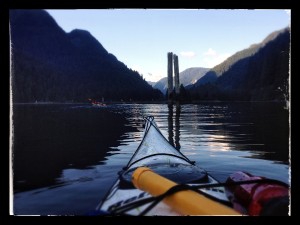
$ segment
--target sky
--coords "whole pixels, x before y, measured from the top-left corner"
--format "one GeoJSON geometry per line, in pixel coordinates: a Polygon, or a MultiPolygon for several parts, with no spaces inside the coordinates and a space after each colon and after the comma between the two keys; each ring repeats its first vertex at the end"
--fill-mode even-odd
{"type": "Polygon", "coordinates": [[[178,56],[180,72],[188,68],[195,67],[200,67],[211,68],[220,63],[233,54],[248,47],[253,44],[261,42],[267,35],[274,31],[290,26],[290,10],[279,9],[259,10],[234,10],[208,9],[204,10],[198,9],[166,9],[162,10],[156,9],[90,9],[78,10],[47,10],[51,16],[55,19],[59,26],[67,32],[77,29],[81,29],[89,31],[103,46],[107,51],[113,54],[128,67],[139,72],[146,80],[155,82],[162,78],[167,76],[167,53],[172,52],[178,56]]]}

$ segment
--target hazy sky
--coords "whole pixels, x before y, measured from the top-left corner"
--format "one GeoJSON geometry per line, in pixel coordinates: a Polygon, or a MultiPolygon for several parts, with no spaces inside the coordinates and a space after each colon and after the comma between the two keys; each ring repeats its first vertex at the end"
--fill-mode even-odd
{"type": "Polygon", "coordinates": [[[290,11],[286,10],[178,10],[121,9],[107,10],[102,9],[96,10],[90,10],[47,10],[50,14],[65,31],[69,32],[74,29],[81,29],[88,30],[104,47],[109,52],[113,54],[130,68],[136,70],[142,74],[147,81],[156,81],[163,77],[167,76],[167,53],[172,52],[178,55],[179,59],[179,70],[182,71],[191,67],[205,67],[210,68],[220,63],[233,54],[248,47],[252,44],[260,42],[270,33],[290,25],[290,11]]]}

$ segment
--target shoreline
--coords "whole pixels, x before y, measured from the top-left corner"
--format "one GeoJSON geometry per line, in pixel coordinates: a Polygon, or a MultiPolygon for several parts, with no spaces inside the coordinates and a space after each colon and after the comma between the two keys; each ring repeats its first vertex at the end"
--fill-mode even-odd
{"type": "MultiPolygon", "coordinates": [[[[211,103],[240,103],[244,102],[247,103],[287,103],[287,101],[229,101],[209,100],[199,100],[197,101],[183,102],[179,102],[173,101],[173,104],[178,104],[176,103],[185,104],[192,104],[211,103]]],[[[76,104],[91,105],[91,103],[87,102],[13,102],[12,105],[34,105],[61,104],[71,104],[75,105],[76,104]]],[[[168,104],[171,102],[165,101],[125,101],[109,101],[105,102],[102,102],[108,105],[113,104],[168,104]]]]}

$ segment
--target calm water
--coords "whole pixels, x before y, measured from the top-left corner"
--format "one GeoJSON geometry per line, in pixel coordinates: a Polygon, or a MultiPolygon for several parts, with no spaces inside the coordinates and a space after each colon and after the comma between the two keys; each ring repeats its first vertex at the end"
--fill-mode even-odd
{"type": "Polygon", "coordinates": [[[117,172],[125,166],[137,147],[142,138],[143,130],[143,116],[153,115],[164,136],[178,149],[221,181],[225,181],[230,174],[240,170],[247,171],[256,175],[277,179],[289,183],[289,132],[288,111],[281,105],[277,103],[204,103],[196,105],[171,106],[159,104],[128,104],[110,105],[105,108],[98,108],[87,105],[63,104],[42,104],[14,105],[14,115],[13,119],[14,127],[13,157],[14,185],[14,213],[29,215],[81,215],[95,208],[98,203],[117,177],[117,172]]]}

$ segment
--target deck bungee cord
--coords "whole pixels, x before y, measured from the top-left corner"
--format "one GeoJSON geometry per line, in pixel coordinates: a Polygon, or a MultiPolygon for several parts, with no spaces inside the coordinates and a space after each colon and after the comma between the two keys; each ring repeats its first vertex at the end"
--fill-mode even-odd
{"type": "Polygon", "coordinates": [[[201,189],[219,187],[229,187],[247,184],[274,184],[289,188],[289,185],[281,181],[276,180],[267,178],[263,178],[265,179],[249,180],[245,181],[227,182],[212,184],[198,185],[192,186],[184,184],[178,184],[169,189],[164,193],[158,196],[154,196],[146,198],[147,199],[138,200],[132,203],[130,203],[114,209],[110,211],[110,215],[126,215],[126,212],[129,211],[134,208],[139,207],[146,204],[151,203],[144,211],[139,214],[139,216],[143,216],[152,209],[156,205],[166,197],[167,197],[178,192],[186,190],[191,190],[203,195],[213,200],[221,203],[228,206],[232,206],[232,203],[226,202],[209,195],[198,189],[201,189]]]}

